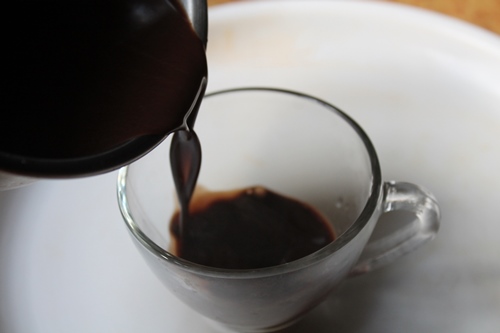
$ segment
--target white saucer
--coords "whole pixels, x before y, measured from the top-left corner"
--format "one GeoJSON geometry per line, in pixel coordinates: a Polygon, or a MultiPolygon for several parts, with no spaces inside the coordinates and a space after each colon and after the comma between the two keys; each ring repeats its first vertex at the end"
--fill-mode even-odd
{"type": "MultiPolygon", "coordinates": [[[[381,270],[347,281],[336,294],[287,332],[479,332],[496,332],[500,324],[500,144],[500,37],[479,28],[436,14],[408,7],[379,2],[345,1],[262,1],[211,7],[208,52],[210,73],[209,91],[238,86],[271,86],[302,91],[329,101],[355,118],[371,137],[378,151],[385,179],[410,181],[429,188],[441,203],[443,219],[438,238],[418,251],[381,270]]],[[[11,333],[130,333],[143,332],[202,333],[215,332],[203,320],[169,294],[150,271],[134,247],[118,211],[115,195],[115,173],[92,178],[67,181],[43,181],[25,188],[0,194],[0,332],[11,333]]]]}

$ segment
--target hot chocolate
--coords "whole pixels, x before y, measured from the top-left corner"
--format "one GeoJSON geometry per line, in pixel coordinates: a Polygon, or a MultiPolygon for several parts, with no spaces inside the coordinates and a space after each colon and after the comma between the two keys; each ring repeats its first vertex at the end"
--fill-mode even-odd
{"type": "Polygon", "coordinates": [[[262,187],[252,187],[246,189],[224,192],[213,192],[197,189],[191,203],[189,213],[181,220],[179,211],[173,216],[170,225],[170,230],[173,240],[170,251],[180,257],[202,265],[220,268],[235,269],[254,269],[279,265],[304,257],[320,249],[335,239],[333,228],[324,217],[309,205],[281,195],[262,187]]]}

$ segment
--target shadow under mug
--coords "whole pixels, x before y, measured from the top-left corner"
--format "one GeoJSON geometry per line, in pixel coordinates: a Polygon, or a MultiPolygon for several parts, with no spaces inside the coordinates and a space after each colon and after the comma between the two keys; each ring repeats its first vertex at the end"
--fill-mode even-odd
{"type": "Polygon", "coordinates": [[[169,156],[170,138],[143,158],[120,170],[118,180],[118,199],[121,212],[136,245],[151,269],[171,292],[197,312],[226,329],[241,332],[268,332],[281,329],[294,322],[324,299],[346,277],[371,271],[413,250],[434,237],[439,227],[439,209],[435,199],[429,192],[413,184],[400,182],[383,182],[379,162],[373,145],[361,127],[346,114],[328,103],[300,93],[268,88],[240,88],[213,93],[206,96],[199,111],[196,128],[203,149],[203,159],[198,184],[213,191],[238,189],[260,185],[286,196],[308,203],[321,212],[332,224],[337,236],[333,242],[314,253],[294,261],[272,267],[248,270],[221,269],[199,265],[182,259],[168,252],[171,240],[168,223],[177,207],[175,189],[170,171],[169,156]],[[391,211],[408,211],[415,215],[415,220],[401,222],[401,226],[368,243],[371,234],[381,215],[391,211]]]}

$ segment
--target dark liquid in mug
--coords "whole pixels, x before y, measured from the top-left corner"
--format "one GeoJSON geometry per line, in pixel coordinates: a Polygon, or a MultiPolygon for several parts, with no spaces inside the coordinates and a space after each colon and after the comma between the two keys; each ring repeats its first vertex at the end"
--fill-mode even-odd
{"type": "Polygon", "coordinates": [[[211,192],[199,189],[195,192],[196,183],[201,165],[201,145],[195,132],[191,129],[176,132],[172,139],[170,153],[170,163],[180,208],[173,216],[170,222],[170,233],[172,237],[172,244],[168,250],[175,255],[192,262],[207,266],[228,269],[254,269],[274,266],[294,261],[317,251],[334,240],[335,234],[329,222],[317,211],[309,205],[281,195],[262,187],[255,187],[226,192],[211,192]]]}
{"type": "Polygon", "coordinates": [[[177,212],[171,219],[170,230],[173,240],[170,252],[184,259],[206,266],[229,269],[254,269],[279,265],[299,259],[316,251],[333,241],[335,237],[333,229],[325,218],[309,205],[281,195],[260,186],[227,192],[211,192],[200,190],[193,196],[189,213],[181,219],[181,213],[177,212]]]}
{"type": "Polygon", "coordinates": [[[322,215],[309,205],[281,195],[262,187],[255,187],[226,192],[209,192],[198,187],[195,192],[196,181],[201,167],[201,146],[195,131],[180,130],[173,135],[170,150],[170,163],[180,208],[173,216],[170,222],[170,232],[173,240],[168,250],[179,257],[198,264],[212,267],[230,269],[254,269],[279,265],[299,259],[320,249],[334,240],[335,234],[330,224],[322,215]]]}
{"type": "Polygon", "coordinates": [[[32,158],[53,159],[70,159],[103,153],[135,138],[154,135],[160,138],[183,125],[183,120],[197,94],[203,78],[207,76],[206,56],[203,43],[194,32],[190,23],[176,0],[101,0],[69,1],[65,0],[35,1],[20,0],[7,3],[5,10],[8,27],[2,39],[5,70],[2,74],[5,84],[2,116],[4,124],[0,133],[0,152],[32,158]]]}

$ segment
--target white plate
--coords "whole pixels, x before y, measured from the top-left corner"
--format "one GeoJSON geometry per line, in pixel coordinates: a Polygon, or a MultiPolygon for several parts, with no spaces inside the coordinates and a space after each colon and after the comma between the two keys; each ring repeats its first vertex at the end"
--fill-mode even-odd
{"type": "MultiPolygon", "coordinates": [[[[327,100],[352,115],[371,136],[379,153],[385,178],[415,182],[431,189],[440,201],[443,215],[441,232],[432,243],[392,265],[373,273],[347,281],[338,292],[288,332],[496,332],[500,324],[500,105],[500,38],[483,30],[443,16],[407,7],[375,2],[339,2],[333,1],[275,2],[267,1],[235,4],[211,8],[208,52],[210,69],[209,90],[246,85],[266,85],[303,91],[327,100]]],[[[68,181],[43,181],[29,187],[0,194],[0,333],[148,332],[214,332],[206,323],[167,292],[149,270],[132,245],[115,203],[115,173],[93,178],[68,181]]]]}

